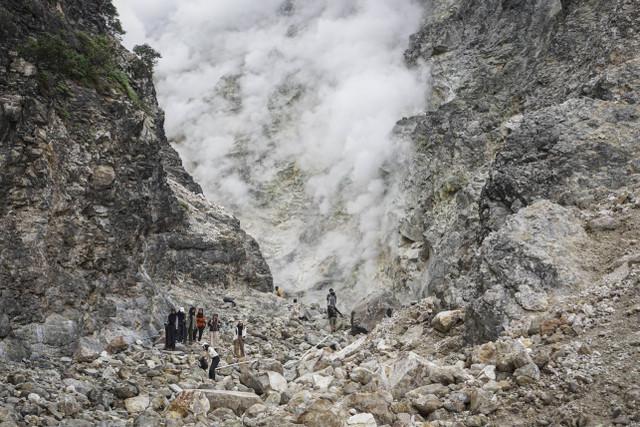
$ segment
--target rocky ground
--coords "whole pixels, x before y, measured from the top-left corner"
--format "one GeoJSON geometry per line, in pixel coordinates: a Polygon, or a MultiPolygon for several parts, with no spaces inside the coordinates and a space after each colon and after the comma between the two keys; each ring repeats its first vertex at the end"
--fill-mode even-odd
{"type": "Polygon", "coordinates": [[[222,359],[214,382],[196,365],[201,343],[178,345],[175,351],[164,351],[162,335],[129,344],[125,338],[116,338],[105,348],[81,345],[72,358],[48,358],[0,365],[0,421],[2,426],[25,425],[61,426],[120,425],[150,426],[161,425],[279,426],[294,425],[329,426],[506,426],[564,426],[637,425],[640,421],[640,372],[637,366],[640,341],[637,325],[640,314],[640,280],[637,257],[629,256],[612,265],[610,274],[592,286],[551,302],[548,310],[510,329],[495,341],[472,347],[463,345],[464,312],[439,310],[440,302],[433,297],[414,302],[385,319],[370,332],[352,337],[343,318],[336,333],[330,335],[326,319],[318,306],[305,307],[304,313],[310,320],[293,318],[291,302],[268,294],[239,290],[228,293],[239,305],[222,305],[219,293],[175,288],[168,297],[178,306],[203,301],[206,314],[217,312],[229,328],[222,332],[218,348],[222,359]],[[247,355],[243,365],[232,354],[232,324],[241,318],[248,324],[247,355]]]}

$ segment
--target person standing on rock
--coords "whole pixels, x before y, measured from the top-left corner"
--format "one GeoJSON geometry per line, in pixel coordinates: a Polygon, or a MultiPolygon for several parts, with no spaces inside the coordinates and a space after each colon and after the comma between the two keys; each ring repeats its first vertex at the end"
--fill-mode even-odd
{"type": "Polygon", "coordinates": [[[206,323],[205,314],[204,316],[203,310],[204,309],[200,308],[196,316],[196,320],[198,331],[198,341],[201,341],[202,336],[206,323]]]}
{"type": "Polygon", "coordinates": [[[187,330],[188,334],[189,344],[192,344],[195,339],[195,333],[197,330],[196,321],[195,316],[196,318],[196,309],[195,307],[191,307],[188,314],[188,328],[187,330]]]}
{"type": "Polygon", "coordinates": [[[328,306],[332,306],[335,307],[337,303],[337,296],[334,291],[333,288],[330,288],[327,297],[326,296],[327,304],[328,306]]]}
{"type": "Polygon", "coordinates": [[[211,358],[211,362],[209,366],[209,370],[208,374],[208,378],[215,381],[215,370],[220,362],[220,358],[219,354],[215,351],[214,347],[208,344],[204,344],[203,348],[206,350],[211,358]]]}
{"type": "Polygon", "coordinates": [[[282,292],[277,285],[275,288],[275,292],[278,297],[282,298],[283,296],[282,292]]]}
{"type": "Polygon", "coordinates": [[[336,329],[337,313],[335,306],[329,305],[327,307],[327,311],[331,332],[335,332],[336,329]]]}
{"type": "Polygon", "coordinates": [[[178,341],[184,343],[186,342],[186,335],[185,314],[184,307],[180,307],[180,308],[177,314],[178,328],[178,341]]]}
{"type": "Polygon", "coordinates": [[[165,340],[165,350],[171,350],[175,349],[176,324],[177,317],[175,308],[172,308],[168,316],[168,320],[165,326],[166,339],[165,340]]]}
{"type": "Polygon", "coordinates": [[[336,313],[343,317],[342,313],[341,313],[337,307],[337,296],[334,291],[333,288],[329,288],[329,293],[326,298],[327,300],[327,304],[328,306],[332,306],[336,313]]]}
{"type": "Polygon", "coordinates": [[[214,348],[215,342],[215,336],[216,332],[220,329],[221,324],[218,318],[218,314],[214,314],[212,319],[209,322],[208,327],[209,325],[210,337],[210,346],[214,348]]]}
{"type": "Polygon", "coordinates": [[[243,324],[242,320],[240,320],[234,330],[234,355],[237,357],[245,357],[244,344],[244,340],[246,336],[246,328],[243,324]]]}

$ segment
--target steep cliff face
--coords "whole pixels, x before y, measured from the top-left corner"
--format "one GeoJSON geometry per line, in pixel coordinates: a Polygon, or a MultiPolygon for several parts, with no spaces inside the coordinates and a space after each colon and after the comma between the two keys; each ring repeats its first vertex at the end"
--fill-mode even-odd
{"type": "Polygon", "coordinates": [[[116,12],[109,1],[84,1],[1,0],[2,40],[0,48],[0,248],[0,357],[19,358],[36,357],[57,347],[66,353],[73,351],[80,336],[91,335],[100,342],[117,335],[145,336],[162,327],[162,320],[171,301],[165,295],[170,286],[226,288],[244,286],[263,291],[272,290],[272,277],[255,241],[243,232],[236,218],[206,201],[199,187],[183,169],[179,157],[168,144],[163,132],[163,112],[158,108],[149,70],[140,66],[139,59],[119,46],[112,33],[117,32],[116,12]]]}
{"type": "Polygon", "coordinates": [[[400,121],[395,132],[411,136],[418,149],[404,193],[410,207],[401,227],[404,248],[396,279],[413,294],[437,295],[448,306],[467,306],[467,337],[474,341],[496,338],[503,329],[545,310],[550,298],[594,283],[605,274],[612,261],[637,251],[637,217],[640,150],[637,144],[640,115],[638,81],[640,77],[640,12],[635,1],[509,1],[448,1],[432,0],[422,30],[412,37],[412,47],[405,53],[408,64],[425,61],[432,67],[432,94],[428,113],[400,121]]]}

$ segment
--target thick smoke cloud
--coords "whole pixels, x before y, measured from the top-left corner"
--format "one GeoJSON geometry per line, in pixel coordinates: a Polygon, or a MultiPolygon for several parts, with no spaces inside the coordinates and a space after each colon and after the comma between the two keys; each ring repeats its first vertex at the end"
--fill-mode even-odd
{"type": "Polygon", "coordinates": [[[160,104],[166,110],[166,130],[189,170],[202,185],[209,199],[232,209],[249,232],[257,238],[273,270],[275,281],[286,290],[318,288],[324,283],[352,284],[354,297],[369,289],[378,269],[378,256],[393,246],[398,183],[402,176],[402,161],[410,146],[390,138],[390,131],[400,117],[419,113],[425,103],[426,85],[422,70],[408,70],[402,62],[409,35],[417,31],[423,11],[415,0],[115,0],[127,33],[124,40],[128,47],[147,42],[162,53],[155,75],[160,104]]]}

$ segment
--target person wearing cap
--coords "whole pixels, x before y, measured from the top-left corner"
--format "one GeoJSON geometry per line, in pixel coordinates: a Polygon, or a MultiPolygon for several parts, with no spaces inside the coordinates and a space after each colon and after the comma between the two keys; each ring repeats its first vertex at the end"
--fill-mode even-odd
{"type": "Polygon", "coordinates": [[[186,342],[185,317],[185,311],[184,307],[180,307],[178,313],[177,312],[178,330],[178,341],[184,343],[186,342]]]}
{"type": "Polygon", "coordinates": [[[246,328],[243,324],[242,320],[240,320],[234,330],[234,355],[237,357],[245,357],[244,344],[244,340],[246,336],[246,328]]]}

